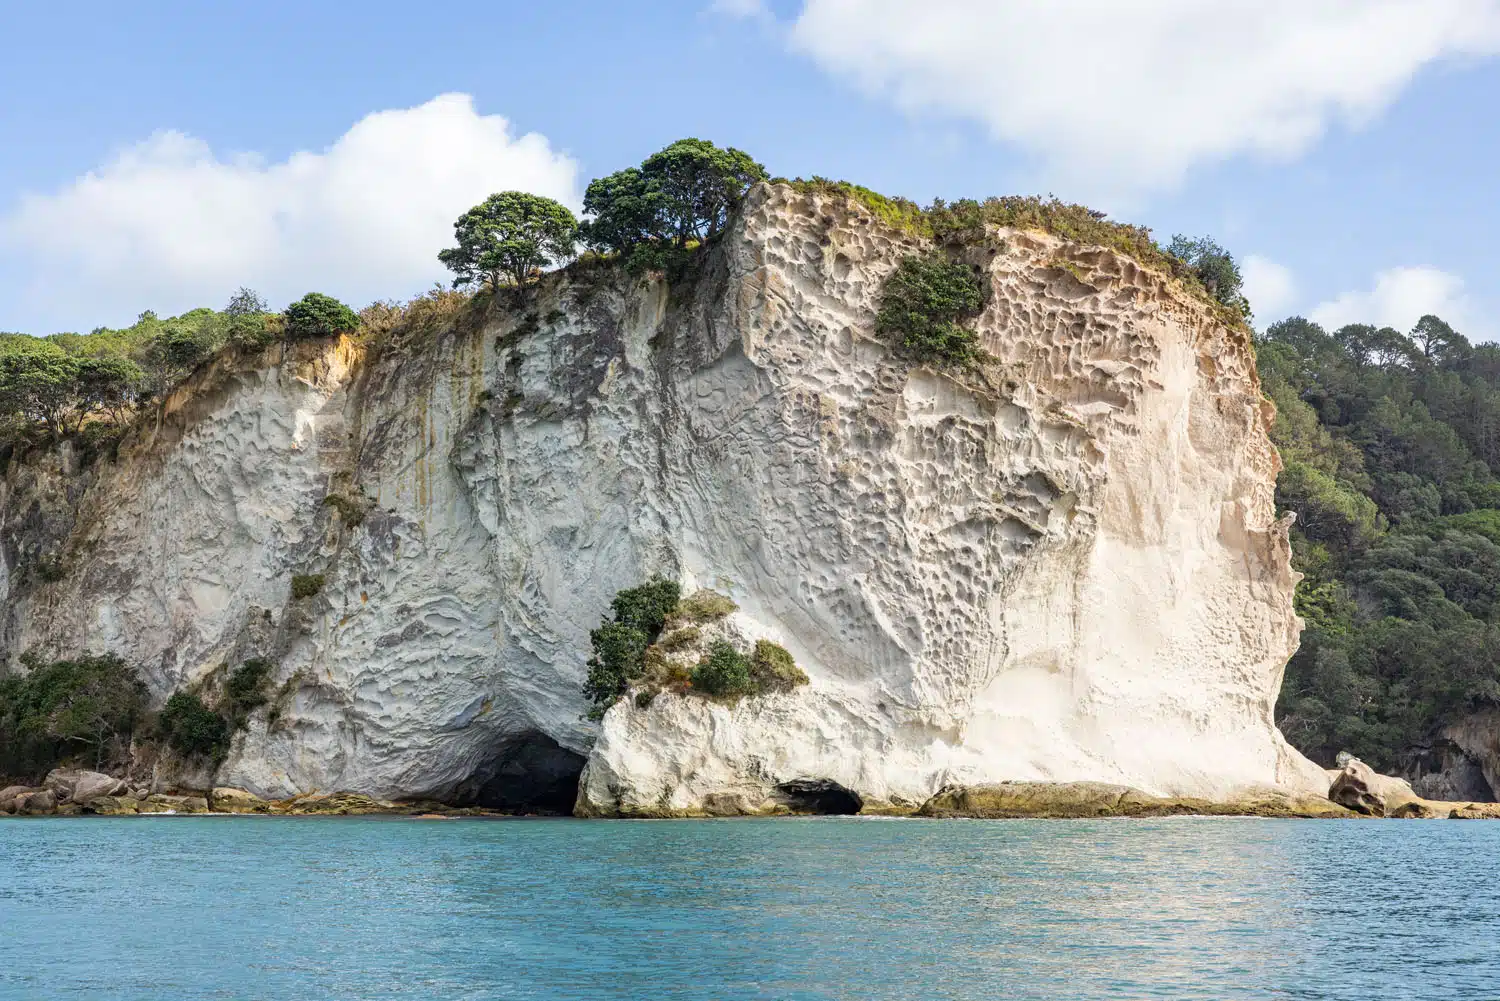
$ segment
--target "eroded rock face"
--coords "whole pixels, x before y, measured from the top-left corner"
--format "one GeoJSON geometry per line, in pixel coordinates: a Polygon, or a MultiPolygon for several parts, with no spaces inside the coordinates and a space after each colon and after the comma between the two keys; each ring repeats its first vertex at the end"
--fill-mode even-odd
{"type": "Polygon", "coordinates": [[[1331,780],[1328,796],[1332,801],[1358,813],[1379,817],[1412,818],[1430,818],[1446,816],[1459,802],[1426,799],[1418,794],[1406,779],[1378,773],[1362,761],[1343,751],[1339,756],[1339,767],[1326,772],[1331,780]]]}
{"type": "Polygon", "coordinates": [[[1493,802],[1500,787],[1500,711],[1485,710],[1470,714],[1444,726],[1423,746],[1414,748],[1405,756],[1401,770],[1418,794],[1435,800],[1464,800],[1478,802],[1493,802]]]}
{"type": "Polygon", "coordinates": [[[1031,233],[999,232],[967,253],[995,290],[977,329],[995,362],[980,372],[953,374],[905,363],[872,330],[881,282],[919,243],[881,228],[851,203],[762,186],[696,278],[674,288],[585,267],[545,282],[524,306],[368,350],[347,341],[291,346],[201,372],[115,462],[95,467],[77,504],[40,504],[70,481],[61,469],[9,480],[3,500],[5,642],[12,654],[111,650],[142,666],[157,697],[254,655],[273,659],[275,699],[255,714],[221,770],[182,785],[235,787],[270,799],[328,790],[463,802],[510,802],[534,785],[585,813],[665,815],[783,810],[786,784],[811,780],[849,791],[867,809],[915,809],[945,785],[1007,781],[1108,782],[1156,794],[1220,797],[1248,785],[1323,792],[1323,773],[1285,745],[1271,718],[1283,666],[1298,639],[1285,527],[1273,521],[1274,455],[1248,343],[1158,276],[1115,254],[1031,233]],[[588,634],[615,593],[656,571],[733,595],[737,630],[785,645],[812,683],[734,705],[666,693],[644,706],[622,700],[598,727],[581,721],[588,634]],[[22,580],[19,550],[47,552],[62,521],[69,523],[61,581],[22,580]],[[327,583],[314,597],[292,598],[291,576],[322,573],[327,583]],[[354,498],[366,513],[352,528],[327,495],[354,498]]]}
{"type": "Polygon", "coordinates": [[[1155,792],[1222,796],[1241,786],[1276,783],[1322,794],[1322,774],[1283,743],[1270,710],[1297,633],[1284,529],[1271,518],[1275,468],[1248,346],[1130,261],[1029,234],[1005,233],[994,252],[972,258],[993,284],[994,300],[976,326],[998,363],[986,378],[961,378],[901,364],[872,334],[880,282],[910,246],[893,242],[856,215],[779,193],[747,211],[739,253],[730,259],[728,324],[741,335],[719,366],[748,369],[715,405],[692,414],[699,433],[723,444],[725,461],[696,466],[724,472],[702,489],[718,538],[685,536],[684,564],[701,579],[728,579],[745,614],[790,649],[814,680],[807,690],[727,707],[670,696],[608,715],[579,795],[585,812],[685,813],[726,790],[769,811],[775,782],[798,774],[835,780],[875,803],[917,806],[945,782],[1107,780],[1155,792]]]}
{"type": "Polygon", "coordinates": [[[1330,770],[1331,783],[1328,792],[1329,799],[1346,808],[1362,814],[1378,817],[1386,816],[1387,804],[1382,787],[1382,778],[1360,759],[1349,757],[1343,763],[1340,769],[1330,770]]]}

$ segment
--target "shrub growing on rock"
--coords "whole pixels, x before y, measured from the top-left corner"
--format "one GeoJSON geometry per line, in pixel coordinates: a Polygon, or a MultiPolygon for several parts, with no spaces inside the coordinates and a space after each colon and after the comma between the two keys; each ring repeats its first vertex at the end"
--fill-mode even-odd
{"type": "Polygon", "coordinates": [[[192,757],[200,756],[218,759],[227,751],[231,731],[229,724],[221,715],[208,707],[197,694],[186,692],[176,692],[169,698],[159,717],[158,726],[162,737],[169,746],[182,755],[192,757]]]}
{"type": "Polygon", "coordinates": [[[224,710],[231,728],[236,729],[244,726],[251,712],[271,701],[268,691],[270,676],[275,666],[273,662],[262,658],[250,658],[228,675],[225,691],[224,710]]]}
{"type": "Polygon", "coordinates": [[[353,528],[357,527],[363,522],[366,513],[364,507],[359,501],[337,494],[329,494],[323,498],[323,505],[332,508],[338,512],[341,520],[346,527],[353,528]]]}
{"type": "Polygon", "coordinates": [[[648,643],[654,642],[660,634],[667,618],[677,606],[681,595],[681,586],[675,581],[654,576],[645,583],[637,587],[619,591],[610,604],[617,622],[637,628],[647,635],[648,643]]]}
{"type": "Polygon", "coordinates": [[[694,669],[691,676],[693,689],[717,697],[731,697],[751,694],[756,690],[751,674],[750,660],[738,651],[728,641],[720,640],[712,644],[707,655],[694,669]]]}
{"type": "Polygon", "coordinates": [[[627,624],[605,621],[589,634],[593,655],[588,662],[588,674],[583,690],[595,705],[588,715],[592,719],[601,719],[603,714],[625,690],[630,680],[640,675],[644,668],[644,657],[649,641],[645,632],[627,624]]]}
{"type": "Polygon", "coordinates": [[[338,300],[324,294],[313,292],[287,307],[284,313],[286,335],[291,338],[314,338],[354,332],[359,327],[359,319],[353,310],[338,300]]]}
{"type": "Polygon", "coordinates": [[[679,618],[698,623],[707,623],[727,617],[738,609],[737,605],[730,597],[709,589],[701,589],[679,601],[673,613],[679,618]]]}
{"type": "Polygon", "coordinates": [[[593,704],[586,717],[597,721],[623,695],[630,682],[644,673],[647,648],[660,636],[666,620],[680,599],[680,585],[676,582],[653,576],[644,585],[619,591],[611,603],[613,619],[606,617],[590,635],[593,654],[588,662],[588,675],[582,690],[593,704]]]}
{"type": "Polygon", "coordinates": [[[789,691],[798,686],[809,684],[809,678],[796,664],[790,652],[780,645],[765,639],[757,641],[750,659],[750,673],[757,694],[789,691]]]}
{"type": "Polygon", "coordinates": [[[666,652],[671,652],[681,649],[697,642],[702,634],[696,626],[688,626],[674,630],[660,639],[657,647],[666,652]]]}
{"type": "Polygon", "coordinates": [[[326,578],[324,574],[307,574],[305,575],[294,575],[291,584],[291,593],[294,600],[300,600],[312,597],[320,593],[325,584],[326,578]]]}
{"type": "Polygon", "coordinates": [[[876,324],[877,332],[896,339],[901,350],[919,361],[961,365],[973,362],[978,356],[978,336],[960,322],[978,314],[983,308],[986,298],[984,285],[971,268],[937,253],[922,256],[908,256],[885,282],[876,324]]]}

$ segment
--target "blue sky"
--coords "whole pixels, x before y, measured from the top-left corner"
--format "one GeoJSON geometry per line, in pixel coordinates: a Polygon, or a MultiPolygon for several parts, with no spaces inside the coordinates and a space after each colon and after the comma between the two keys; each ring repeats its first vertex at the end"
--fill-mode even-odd
{"type": "Polygon", "coordinates": [[[0,329],[40,333],[126,323],[148,307],[164,314],[222,302],[242,283],[281,303],[314,288],[355,302],[409,297],[444,276],[435,259],[458,213],[491,190],[525,186],[576,204],[583,185],[687,134],[746,148],[776,174],[836,176],[918,200],[1048,191],[1150,226],[1164,242],[1173,232],[1214,235],[1246,263],[1259,321],[1301,311],[1335,323],[1361,319],[1407,326],[1423,311],[1438,311],[1476,339],[1500,336],[1495,169],[1500,125],[1500,0],[1135,0],[844,0],[491,3],[475,4],[138,4],[12,5],[3,15],[9,47],[0,69],[0,329]]]}

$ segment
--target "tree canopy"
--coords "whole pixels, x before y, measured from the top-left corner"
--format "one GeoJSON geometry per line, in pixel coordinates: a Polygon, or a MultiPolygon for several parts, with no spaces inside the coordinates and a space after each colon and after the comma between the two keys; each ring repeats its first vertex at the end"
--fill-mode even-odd
{"type": "Polygon", "coordinates": [[[1211,297],[1248,319],[1251,314],[1250,304],[1243,293],[1243,278],[1241,270],[1231,254],[1210,237],[1190,238],[1176,234],[1166,249],[1167,254],[1184,262],[1211,297]]]}
{"type": "Polygon", "coordinates": [[[146,310],[127,328],[98,328],[86,334],[67,332],[39,338],[20,334],[0,334],[0,447],[54,441],[82,434],[91,448],[119,432],[140,405],[164,395],[184,377],[229,342],[259,346],[280,335],[279,326],[259,295],[242,287],[221,312],[202,307],[168,319],[146,310]]]}
{"type": "Polygon", "coordinates": [[[708,140],[689,138],[676,141],[648,158],[640,165],[592,181],[585,192],[584,209],[590,217],[581,227],[582,239],[597,250],[626,254],[632,264],[654,266],[664,260],[663,249],[680,251],[711,240],[723,230],[751,185],[767,177],[764,168],[745,152],[734,148],[720,148],[708,140]]]}
{"type": "Polygon", "coordinates": [[[87,655],[46,664],[28,660],[29,672],[19,677],[0,677],[0,774],[19,775],[48,769],[62,759],[80,752],[87,753],[94,767],[99,767],[114,754],[123,753],[135,731],[148,715],[147,690],[136,673],[114,655],[87,655]]]}
{"type": "Polygon", "coordinates": [[[1305,576],[1296,589],[1297,608],[1307,623],[1301,647],[1288,666],[1277,712],[1287,739],[1325,765],[1344,749],[1387,771],[1401,768],[1403,755],[1443,723],[1477,707],[1500,704],[1500,484],[1492,472],[1500,467],[1500,347],[1473,345],[1436,316],[1423,316],[1410,333],[1358,323],[1330,332],[1300,317],[1271,325],[1256,344],[1263,389],[1278,407],[1272,434],[1285,464],[1277,485],[1278,507],[1298,513],[1293,530],[1293,562],[1305,576]]]}
{"type": "Polygon", "coordinates": [[[463,213],[455,223],[456,247],[440,251],[438,260],[455,273],[454,287],[486,283],[495,290],[506,284],[522,286],[543,268],[572,259],[578,235],[578,224],[571,211],[553,199],[518,191],[508,191],[490,195],[484,202],[463,213]]]}
{"type": "Polygon", "coordinates": [[[128,409],[140,391],[145,377],[138,366],[127,358],[77,356],[69,353],[54,341],[24,338],[7,341],[0,351],[0,409],[19,416],[23,421],[46,430],[55,441],[77,430],[87,418],[98,413],[118,415],[128,409]]]}
{"type": "Polygon", "coordinates": [[[355,331],[359,325],[358,315],[349,307],[335,298],[316,292],[312,292],[287,307],[284,313],[286,332],[288,336],[296,338],[326,337],[355,331]]]}

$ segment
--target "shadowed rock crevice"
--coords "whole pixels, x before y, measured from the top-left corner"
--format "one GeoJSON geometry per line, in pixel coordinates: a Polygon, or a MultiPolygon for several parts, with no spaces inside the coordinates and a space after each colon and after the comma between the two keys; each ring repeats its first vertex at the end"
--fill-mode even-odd
{"type": "Polygon", "coordinates": [[[577,796],[578,784],[585,762],[585,757],[564,748],[551,738],[539,732],[530,732],[497,745],[494,756],[456,790],[455,797],[459,804],[500,811],[521,813],[570,814],[577,796]]]}
{"type": "Polygon", "coordinates": [[[863,807],[863,799],[858,793],[832,780],[826,779],[799,779],[781,783],[776,787],[777,798],[793,812],[820,815],[857,815],[863,807]]]}

